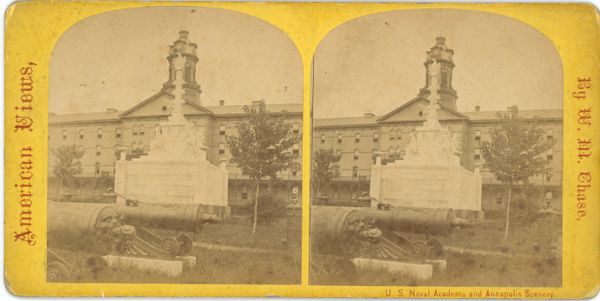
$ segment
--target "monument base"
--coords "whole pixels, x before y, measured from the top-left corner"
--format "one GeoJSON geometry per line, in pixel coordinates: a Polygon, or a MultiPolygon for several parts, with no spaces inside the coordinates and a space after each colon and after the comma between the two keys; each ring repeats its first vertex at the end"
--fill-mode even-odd
{"type": "MultiPolygon", "coordinates": [[[[228,174],[224,165],[218,167],[205,160],[191,161],[162,161],[146,160],[146,157],[131,161],[120,160],[116,162],[115,191],[125,197],[145,203],[180,204],[199,204],[219,206],[228,206],[228,174]]],[[[123,198],[119,197],[116,202],[125,202],[123,198]]]]}
{"type": "MultiPolygon", "coordinates": [[[[461,216],[461,211],[474,213],[481,211],[481,177],[477,174],[469,171],[457,164],[419,165],[401,161],[386,165],[377,164],[372,167],[370,189],[370,195],[380,202],[386,203],[396,207],[433,208],[452,208],[461,216]]],[[[378,205],[374,202],[373,206],[378,205]]]]}

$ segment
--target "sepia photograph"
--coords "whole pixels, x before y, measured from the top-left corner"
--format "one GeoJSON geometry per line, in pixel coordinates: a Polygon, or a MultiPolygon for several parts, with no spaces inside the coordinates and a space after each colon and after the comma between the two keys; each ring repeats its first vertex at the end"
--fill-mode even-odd
{"type": "Polygon", "coordinates": [[[146,7],[112,11],[85,18],[67,30],[59,39],[52,51],[49,72],[47,282],[258,284],[300,284],[300,255],[301,240],[303,68],[299,53],[291,39],[278,28],[257,18],[229,10],[197,7],[146,7]]]}
{"type": "MultiPolygon", "coordinates": [[[[321,41],[314,55],[312,102],[310,245],[310,285],[521,287],[560,287],[562,283],[562,255],[563,91],[562,64],[558,51],[548,38],[531,26],[511,18],[491,13],[452,9],[396,10],[364,16],[343,23],[329,32],[321,41]]],[[[441,297],[431,290],[415,297],[441,297]]]]}

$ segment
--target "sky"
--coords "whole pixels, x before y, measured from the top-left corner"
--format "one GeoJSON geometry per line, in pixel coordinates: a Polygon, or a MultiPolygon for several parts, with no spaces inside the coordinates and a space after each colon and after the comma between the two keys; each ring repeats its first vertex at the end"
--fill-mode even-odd
{"type": "Polygon", "coordinates": [[[128,109],[159,91],[168,77],[168,63],[166,59],[170,44],[177,40],[179,30],[184,29],[189,31],[189,39],[198,45],[197,81],[202,87],[201,102],[203,106],[216,106],[221,98],[228,104],[248,104],[252,101],[262,99],[269,103],[302,103],[303,74],[301,59],[293,42],[277,28],[256,18],[242,14],[225,10],[194,7],[164,7],[154,8],[129,9],[97,15],[83,20],[72,27],[61,37],[53,50],[50,67],[49,88],[49,111],[56,113],[102,112],[107,108],[128,109]]]}
{"type": "Polygon", "coordinates": [[[332,30],[320,43],[315,55],[314,72],[313,114],[315,118],[361,116],[367,112],[382,115],[414,98],[425,84],[425,52],[435,45],[436,36],[444,36],[448,47],[454,50],[453,86],[458,95],[457,105],[459,111],[473,111],[476,105],[480,105],[482,110],[500,111],[515,104],[521,109],[562,109],[562,65],[557,51],[546,37],[530,26],[510,18],[488,13],[460,10],[409,10],[381,13],[358,18],[345,23],[332,30]]]}

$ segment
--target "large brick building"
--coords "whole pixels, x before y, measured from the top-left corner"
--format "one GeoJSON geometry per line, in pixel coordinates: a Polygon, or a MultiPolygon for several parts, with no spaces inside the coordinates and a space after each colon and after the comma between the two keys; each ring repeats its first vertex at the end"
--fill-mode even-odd
{"type": "MultiPolygon", "coordinates": [[[[84,149],[81,178],[114,178],[115,162],[122,150],[126,150],[129,158],[141,157],[148,152],[156,127],[160,121],[166,121],[170,113],[170,103],[173,98],[175,70],[172,59],[175,53],[182,54],[186,59],[184,74],[184,98],[186,102],[183,106],[183,111],[186,118],[205,131],[208,161],[216,165],[226,161],[229,174],[229,203],[234,207],[242,207],[253,201],[254,185],[231,161],[231,155],[226,144],[226,135],[236,135],[236,124],[245,118],[244,105],[227,105],[224,100],[219,100],[219,106],[204,106],[201,101],[201,85],[196,82],[197,46],[188,39],[187,31],[181,31],[179,39],[170,46],[169,61],[169,77],[160,91],[127,110],[121,111],[109,108],[102,112],[67,114],[49,114],[49,175],[56,162],[51,150],[62,145],[78,145],[84,149]]],[[[288,201],[300,198],[301,168],[280,172],[280,180],[265,183],[266,188],[288,201]]],[[[273,115],[284,116],[292,125],[294,131],[300,133],[302,126],[302,106],[300,98],[297,104],[286,104],[266,103],[267,110],[273,115]]],[[[292,151],[301,155],[301,140],[292,151]]],[[[263,100],[249,101],[247,105],[257,105],[263,100]]]]}
{"type": "MultiPolygon", "coordinates": [[[[321,191],[330,197],[345,200],[350,200],[369,190],[370,171],[376,155],[382,156],[384,162],[394,160],[402,160],[405,148],[409,141],[409,135],[415,127],[421,125],[425,118],[423,111],[429,103],[427,97],[430,93],[430,75],[425,72],[425,85],[414,99],[402,104],[390,112],[381,116],[368,113],[355,117],[314,119],[312,136],[313,150],[332,149],[342,155],[339,164],[340,176],[321,191]]],[[[438,116],[442,125],[450,129],[461,151],[461,165],[470,170],[480,167],[483,180],[482,206],[484,210],[494,210],[502,208],[505,197],[505,190],[490,172],[482,168],[483,160],[480,149],[480,142],[488,140],[490,131],[498,122],[497,111],[484,111],[478,106],[467,112],[458,112],[456,104],[458,100],[457,93],[452,84],[453,58],[454,52],[445,45],[445,38],[438,37],[434,46],[426,53],[425,68],[435,60],[441,63],[441,87],[438,92],[441,107],[438,111],[438,116]]],[[[542,109],[538,110],[519,110],[520,116],[528,121],[536,123],[546,131],[546,138],[555,140],[553,149],[546,155],[551,160],[552,176],[546,177],[540,176],[531,180],[532,186],[527,189],[520,189],[522,198],[538,200],[542,202],[551,201],[553,207],[559,209],[561,205],[562,189],[562,110],[555,109],[551,110],[542,109]]],[[[318,111],[318,100],[314,108],[318,111]]]]}

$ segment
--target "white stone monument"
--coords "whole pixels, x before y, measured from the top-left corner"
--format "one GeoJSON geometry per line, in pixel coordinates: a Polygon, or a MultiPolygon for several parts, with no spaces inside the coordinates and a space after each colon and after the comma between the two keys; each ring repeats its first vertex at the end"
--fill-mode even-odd
{"type": "MultiPolygon", "coordinates": [[[[120,195],[146,203],[167,203],[186,204],[190,203],[221,206],[228,206],[228,175],[224,161],[218,167],[207,161],[204,129],[199,128],[185,118],[182,111],[183,99],[183,58],[177,57],[175,63],[175,84],[174,99],[171,106],[171,112],[168,121],[160,123],[155,129],[155,133],[148,155],[128,161],[122,152],[120,160],[116,161],[115,190],[120,195]]],[[[123,197],[119,196],[116,202],[124,202],[123,197]]]]}
{"type": "MultiPolygon", "coordinates": [[[[437,208],[450,208],[455,209],[459,216],[461,212],[480,212],[482,184],[478,170],[471,172],[460,165],[460,154],[450,131],[439,123],[437,116],[438,103],[439,97],[437,92],[439,85],[440,63],[436,62],[430,65],[430,73],[433,87],[429,99],[430,103],[425,112],[426,119],[423,125],[415,129],[410,135],[411,140],[407,146],[405,158],[382,166],[380,156],[376,160],[376,164],[372,166],[370,188],[370,196],[381,202],[398,207],[437,208]]],[[[374,200],[372,206],[378,205],[374,200]]]]}

